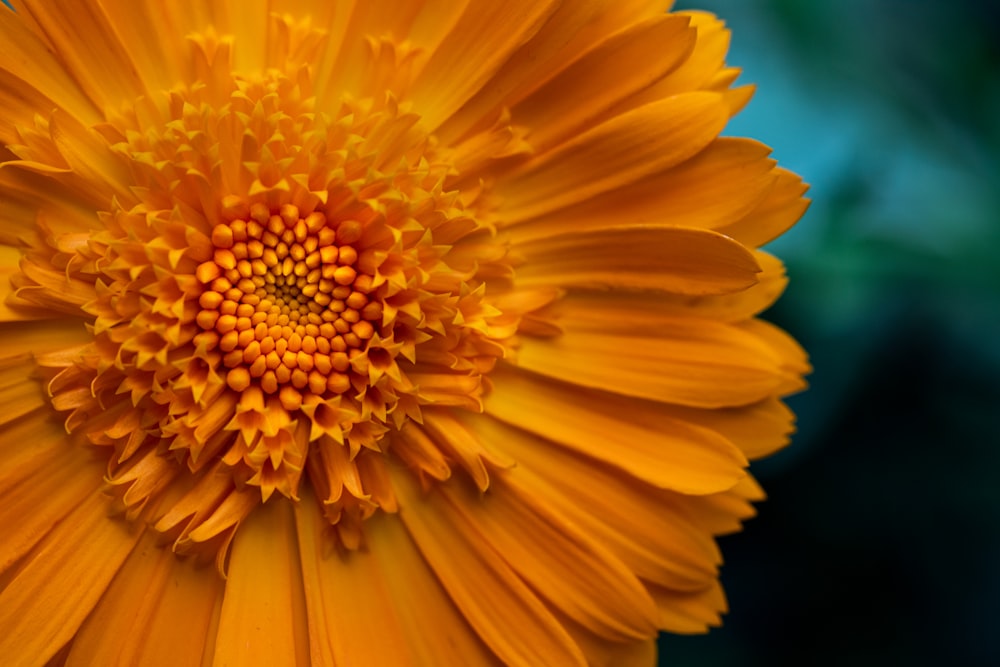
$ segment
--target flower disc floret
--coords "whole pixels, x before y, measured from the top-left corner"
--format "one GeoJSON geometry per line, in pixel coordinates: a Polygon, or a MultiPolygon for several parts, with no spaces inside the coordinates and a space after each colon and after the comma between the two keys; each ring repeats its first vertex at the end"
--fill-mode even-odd
{"type": "MultiPolygon", "coordinates": [[[[361,238],[361,224],[348,220],[331,227],[322,211],[314,211],[303,218],[296,207],[288,203],[273,213],[263,202],[252,205],[249,219],[238,218],[218,223],[212,230],[213,259],[199,265],[195,273],[205,289],[199,299],[200,311],[195,320],[206,331],[196,337],[195,344],[224,352],[223,363],[228,369],[227,384],[233,391],[242,392],[255,382],[268,394],[279,393],[286,409],[298,409],[304,393],[317,396],[343,394],[352,387],[352,359],[367,353],[367,347],[376,332],[382,333],[382,304],[369,298],[374,290],[374,276],[357,270],[358,253],[352,244],[361,238]]],[[[355,384],[366,385],[368,378],[355,377],[355,384]]]]}

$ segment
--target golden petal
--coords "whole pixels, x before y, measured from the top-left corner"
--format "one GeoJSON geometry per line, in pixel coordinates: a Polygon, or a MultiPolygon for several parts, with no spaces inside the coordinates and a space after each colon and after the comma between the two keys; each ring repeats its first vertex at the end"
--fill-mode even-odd
{"type": "MultiPolygon", "coordinates": [[[[713,541],[711,530],[693,517],[686,501],[690,496],[665,492],[624,476],[602,461],[578,456],[515,428],[489,423],[483,426],[484,438],[501,438],[512,455],[516,454],[522,463],[515,482],[526,491],[598,540],[644,581],[654,582],[672,590],[685,591],[699,590],[716,578],[720,554],[713,541]]],[[[744,518],[745,512],[731,514],[730,518],[744,518]]]]}
{"type": "Polygon", "coordinates": [[[530,128],[524,139],[538,152],[546,151],[553,144],[608,119],[610,110],[620,101],[652,84],[683,61],[695,44],[695,31],[688,27],[688,20],[683,16],[663,14],[632,25],[622,31],[612,34],[523,100],[510,109],[515,123],[530,128]]]}
{"type": "Polygon", "coordinates": [[[330,526],[318,510],[314,497],[309,497],[296,506],[295,521],[308,621],[310,648],[313,664],[338,665],[362,664],[411,665],[415,664],[397,620],[396,606],[384,579],[382,569],[372,553],[363,551],[340,554],[333,549],[324,535],[330,526]],[[348,605],[350,613],[343,613],[348,605]]]}
{"type": "Polygon", "coordinates": [[[643,332],[626,332],[611,325],[603,330],[567,320],[561,321],[565,334],[557,338],[524,338],[514,363],[520,368],[569,383],[634,397],[694,407],[714,408],[745,405],[762,400],[776,393],[785,381],[785,374],[771,348],[757,336],[733,326],[708,320],[690,321],[680,318],[654,334],[643,332]]]}
{"type": "Polygon", "coordinates": [[[148,92],[143,85],[137,70],[123,46],[105,10],[97,3],[76,4],[39,2],[32,0],[22,0],[20,10],[31,17],[62,59],[61,71],[68,72],[96,105],[101,108],[115,108],[148,92]]]}
{"type": "Polygon", "coordinates": [[[75,175],[87,182],[90,186],[91,196],[107,203],[117,196],[124,201],[132,200],[131,186],[132,180],[125,165],[114,156],[104,140],[89,128],[68,113],[56,111],[50,116],[49,127],[52,142],[75,175]]]}
{"type": "Polygon", "coordinates": [[[733,488],[720,493],[697,497],[687,496],[677,499],[678,505],[683,508],[690,520],[705,530],[717,535],[723,535],[739,531],[742,526],[742,522],[755,516],[756,510],[752,503],[764,500],[765,494],[752,475],[747,474],[733,488]]]}
{"type": "Polygon", "coordinates": [[[431,664],[444,666],[488,665],[497,663],[497,659],[476,635],[443,588],[399,520],[394,517],[385,517],[373,526],[370,532],[370,555],[361,552],[351,556],[357,558],[373,558],[377,563],[378,573],[388,595],[381,603],[392,608],[415,665],[431,664]]]}
{"type": "Polygon", "coordinates": [[[254,73],[264,70],[269,64],[266,58],[268,54],[267,44],[272,10],[270,0],[225,0],[214,3],[218,12],[227,14],[218,24],[224,26],[228,33],[232,34],[235,42],[240,45],[254,45],[254,48],[236,48],[234,54],[234,70],[239,72],[254,73]]]}
{"type": "Polygon", "coordinates": [[[663,172],[657,172],[634,183],[579,203],[574,203],[535,219],[512,221],[506,227],[513,243],[519,243],[573,231],[579,232],[632,225],[681,226],[708,229],[716,229],[739,221],[761,202],[775,182],[774,162],[767,157],[771,150],[753,140],[723,137],[718,139],[692,158],[663,172]]]}
{"type": "MultiPolygon", "coordinates": [[[[309,0],[293,0],[293,4],[301,6],[287,10],[295,16],[311,16],[316,26],[321,27],[325,34],[321,50],[314,63],[314,79],[318,85],[319,101],[322,106],[327,107],[338,103],[341,98],[344,85],[343,78],[350,60],[346,57],[347,53],[354,53],[354,62],[357,63],[358,53],[368,55],[362,50],[366,36],[370,35],[360,29],[365,27],[363,12],[360,27],[358,18],[355,14],[355,9],[361,7],[362,13],[367,3],[351,0],[335,3],[319,3],[309,0]]],[[[385,31],[375,31],[375,37],[383,35],[385,31]]]]}
{"type": "Polygon", "coordinates": [[[676,14],[690,18],[690,25],[697,30],[697,40],[693,50],[685,62],[654,84],[632,98],[627,99],[622,106],[622,110],[651,101],[661,99],[695,90],[711,90],[715,78],[723,67],[730,42],[730,34],[723,21],[710,13],[699,11],[683,11],[676,14]]]}
{"type": "Polygon", "coordinates": [[[317,508],[311,493],[307,491],[306,502],[296,506],[295,517],[308,623],[311,663],[325,665],[342,664],[347,665],[364,663],[402,665],[411,664],[407,647],[397,626],[395,612],[378,565],[371,554],[366,552],[336,553],[325,535],[329,525],[317,508]],[[346,606],[350,607],[350,613],[338,613],[346,606]]]}
{"type": "Polygon", "coordinates": [[[49,659],[72,638],[115,576],[142,534],[142,528],[107,519],[107,498],[95,492],[90,494],[43,539],[7,586],[0,593],[0,626],[5,630],[0,636],[0,655],[13,664],[40,664],[49,659]]]}
{"type": "Polygon", "coordinates": [[[594,634],[576,624],[571,619],[565,619],[564,625],[586,656],[588,667],[649,667],[657,664],[657,643],[655,639],[634,640],[629,642],[613,641],[594,634]]]}
{"type": "Polygon", "coordinates": [[[25,356],[19,356],[6,359],[0,358],[0,402],[3,406],[3,412],[0,416],[0,426],[15,420],[44,406],[46,397],[39,383],[24,380],[34,372],[34,364],[31,359],[25,356]]]}
{"type": "Polygon", "coordinates": [[[37,247],[39,231],[51,230],[54,236],[92,232],[101,224],[87,197],[82,197],[73,189],[44,176],[11,166],[9,162],[0,166],[0,185],[4,190],[4,207],[0,211],[0,219],[4,227],[0,230],[0,237],[5,245],[23,248],[27,243],[37,247]]]}
{"type": "Polygon", "coordinates": [[[647,19],[663,15],[671,3],[666,1],[652,2],[648,0],[622,0],[613,3],[563,2],[530,41],[516,51],[490,80],[489,85],[481,89],[437,130],[437,135],[445,142],[450,143],[501,114],[503,109],[519,102],[613,35],[647,19]]]}
{"type": "Polygon", "coordinates": [[[456,525],[475,526],[478,534],[550,607],[571,618],[589,631],[612,640],[625,641],[653,637],[656,632],[655,608],[635,574],[604,547],[547,504],[519,484],[517,471],[498,476],[495,491],[478,498],[468,486],[452,484],[439,487],[444,500],[437,510],[456,525]]]}
{"type": "Polygon", "coordinates": [[[407,92],[387,82],[401,72],[409,80],[412,55],[427,56],[465,7],[465,2],[444,3],[439,0],[401,3],[390,0],[366,0],[340,3],[333,7],[333,21],[317,24],[335,32],[345,25],[342,41],[338,40],[339,35],[334,32],[335,38],[326,48],[339,47],[328,79],[324,69],[319,70],[326,94],[338,95],[345,90],[360,97],[383,97],[388,91],[400,96],[407,92]]]}
{"type": "Polygon", "coordinates": [[[527,287],[553,286],[566,287],[643,289],[694,295],[726,294],[746,289],[755,284],[760,268],[753,256],[744,246],[716,232],[679,227],[621,227],[580,233],[568,233],[518,245],[517,250],[524,258],[525,264],[518,268],[517,285],[527,287]]]}
{"type": "Polygon", "coordinates": [[[771,348],[773,356],[784,373],[784,383],[778,390],[778,395],[788,395],[805,389],[807,385],[803,377],[812,371],[812,367],[808,360],[808,355],[798,342],[786,332],[773,324],[759,319],[745,321],[740,326],[743,330],[752,333],[771,348]]]}
{"type": "MultiPolygon", "coordinates": [[[[39,356],[52,352],[75,349],[92,341],[93,337],[87,331],[81,319],[59,319],[53,318],[34,322],[0,322],[0,346],[2,346],[4,357],[12,357],[29,354],[39,356]]],[[[24,377],[30,377],[27,372],[24,377]]],[[[25,385],[25,391],[29,391],[25,385]]]]}
{"type": "Polygon", "coordinates": [[[769,397],[757,403],[744,406],[709,410],[676,406],[664,406],[663,410],[664,414],[715,430],[737,445],[749,460],[753,460],[772,454],[788,443],[789,437],[794,431],[795,416],[787,406],[777,397],[769,397]]]}
{"type": "Polygon", "coordinates": [[[691,592],[680,592],[668,590],[654,585],[649,585],[650,592],[656,601],[660,612],[660,620],[661,628],[679,634],[698,634],[706,632],[711,627],[715,627],[721,624],[721,614],[729,610],[725,595],[718,581],[713,581],[701,591],[691,592]]]}
{"type": "Polygon", "coordinates": [[[718,93],[693,92],[655,101],[621,114],[583,133],[552,150],[536,157],[497,183],[497,194],[504,199],[502,209],[498,214],[507,223],[537,216],[577,203],[631,184],[650,174],[665,170],[690,158],[705,148],[722,131],[728,115],[718,93]]]}
{"type": "MultiPolygon", "coordinates": [[[[38,24],[20,12],[2,11],[0,15],[0,40],[4,45],[6,56],[0,63],[0,68],[9,73],[13,79],[6,76],[3,80],[9,85],[20,85],[35,89],[56,106],[63,109],[84,123],[93,124],[101,120],[101,115],[96,105],[87,97],[74,77],[62,64],[50,46],[45,35],[29,28],[38,24]]],[[[11,108],[16,113],[28,112],[33,108],[17,105],[11,108]]],[[[31,116],[18,120],[26,125],[31,123],[31,116]]]]}
{"type": "Polygon", "coordinates": [[[423,497],[407,471],[393,470],[392,476],[400,501],[400,517],[417,547],[455,604],[486,645],[506,664],[529,666],[541,664],[562,665],[585,665],[585,657],[551,613],[500,554],[482,540],[475,525],[468,522],[463,514],[451,511],[437,488],[423,497]]]}
{"type": "Polygon", "coordinates": [[[810,202],[802,197],[807,189],[800,177],[779,167],[775,172],[777,181],[766,197],[751,211],[741,219],[719,228],[720,232],[728,235],[749,246],[760,246],[772,240],[789,229],[805,212],[810,202]]]}
{"type": "MultiPolygon", "coordinates": [[[[30,124],[30,119],[26,113],[30,110],[57,106],[33,87],[28,85],[5,69],[0,68],[0,107],[6,111],[0,119],[0,146],[15,145],[20,143],[21,138],[17,127],[30,124]]],[[[0,163],[5,160],[0,154],[0,163]]]]}
{"type": "Polygon", "coordinates": [[[440,410],[427,410],[424,416],[423,429],[448,458],[460,465],[473,480],[480,491],[486,491],[490,484],[489,470],[511,468],[516,464],[514,460],[486,447],[476,436],[474,428],[467,428],[453,413],[440,410]]]}
{"type": "Polygon", "coordinates": [[[142,665],[152,667],[201,664],[206,657],[206,645],[211,646],[209,634],[214,628],[213,620],[222,597],[224,583],[211,568],[200,567],[191,561],[183,561],[157,543],[155,533],[147,531],[126,561],[74,639],[66,663],[67,667],[85,667],[95,665],[142,665]]]}
{"type": "Polygon", "coordinates": [[[413,84],[411,94],[415,108],[420,109],[426,128],[433,130],[458,109],[491,78],[507,58],[534,35],[559,4],[550,0],[511,0],[507,2],[470,5],[448,34],[435,49],[413,84]]]}
{"type": "Polygon", "coordinates": [[[589,313],[589,320],[597,327],[610,322],[613,327],[623,330],[653,327],[664,321],[675,321],[680,318],[718,320],[723,322],[738,323],[753,317],[772,305],[785,288],[787,280],[783,263],[763,251],[754,251],[753,255],[761,269],[756,284],[737,292],[705,296],[657,291],[637,291],[574,289],[564,297],[536,315],[555,324],[567,316],[566,309],[572,310],[577,317],[589,313]]]}
{"type": "Polygon", "coordinates": [[[268,664],[273,665],[310,665],[310,645],[302,571],[297,550],[297,540],[291,503],[276,502],[264,504],[249,517],[234,539],[220,615],[213,662],[222,665],[268,664]]]}
{"type": "MultiPolygon", "coordinates": [[[[110,22],[114,37],[120,44],[125,56],[123,62],[130,63],[145,90],[152,92],[172,88],[188,74],[182,58],[186,51],[179,48],[194,27],[183,28],[176,23],[176,13],[197,13],[197,3],[162,3],[155,0],[102,0],[100,7],[110,22]]],[[[217,1],[214,5],[223,4],[217,1]]]]}
{"type": "MultiPolygon", "coordinates": [[[[747,461],[735,445],[717,432],[662,414],[658,404],[588,390],[568,384],[549,380],[502,365],[492,375],[495,389],[486,402],[486,412],[515,427],[529,431],[560,445],[622,471],[655,486],[693,494],[705,494],[730,489],[743,475],[747,461]],[[539,411],[533,406],[546,405],[546,411],[539,411]]],[[[477,429],[487,427],[476,422],[477,429]]]]}
{"type": "Polygon", "coordinates": [[[21,275],[17,277],[15,294],[17,298],[29,303],[33,306],[43,307],[71,315],[80,315],[82,307],[98,298],[94,284],[76,277],[69,277],[65,273],[37,263],[29,258],[21,264],[21,275]]]}
{"type": "Polygon", "coordinates": [[[38,411],[4,425],[5,437],[1,448],[4,464],[0,470],[0,487],[3,491],[0,506],[0,525],[4,526],[4,538],[0,543],[0,573],[5,573],[69,515],[82,502],[99,488],[105,464],[80,447],[67,445],[65,429],[45,411],[38,411]]]}
{"type": "Polygon", "coordinates": [[[324,537],[328,525],[313,501],[297,506],[296,520],[305,589],[314,664],[456,665],[490,664],[495,660],[465,621],[438,582],[398,520],[393,517],[379,517],[368,524],[369,549],[347,553],[334,552],[324,537]],[[351,606],[351,614],[340,614],[347,599],[351,606]]]}

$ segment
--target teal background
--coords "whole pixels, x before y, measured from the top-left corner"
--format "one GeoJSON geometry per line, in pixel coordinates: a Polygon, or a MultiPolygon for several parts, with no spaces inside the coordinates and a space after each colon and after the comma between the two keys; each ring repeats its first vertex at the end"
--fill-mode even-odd
{"type": "Polygon", "coordinates": [[[786,261],[792,282],[784,297],[766,316],[794,334],[810,352],[815,369],[809,391],[790,400],[800,419],[793,446],[752,467],[770,495],[743,533],[721,539],[726,560],[722,576],[732,607],[723,627],[699,637],[663,637],[660,647],[662,665],[1000,665],[1000,380],[1000,181],[1000,3],[991,1],[871,0],[690,0],[676,5],[714,11],[734,30],[729,62],[745,69],[740,81],[759,86],[752,104],[732,122],[726,134],[758,138],[774,148],[774,157],[812,183],[812,207],[797,227],[769,247],[786,261]]]}

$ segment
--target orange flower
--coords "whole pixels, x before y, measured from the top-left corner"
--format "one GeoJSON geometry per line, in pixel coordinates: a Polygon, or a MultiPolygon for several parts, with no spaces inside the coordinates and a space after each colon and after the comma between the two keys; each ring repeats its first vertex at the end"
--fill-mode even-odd
{"type": "Polygon", "coordinates": [[[785,443],[793,420],[779,397],[802,388],[808,365],[796,343],[756,317],[785,286],[781,263],[757,248],[795,223],[804,210],[803,185],[754,141],[717,136],[750,95],[723,61],[729,35],[709,14],[665,12],[670,3],[521,1],[287,2],[23,1],[0,13],[6,55],[0,63],[0,157],[2,305],[0,472],[0,655],[13,664],[340,664],[650,664],[658,631],[701,632],[724,611],[714,535],[737,529],[763,494],[744,468],[785,443]]]}

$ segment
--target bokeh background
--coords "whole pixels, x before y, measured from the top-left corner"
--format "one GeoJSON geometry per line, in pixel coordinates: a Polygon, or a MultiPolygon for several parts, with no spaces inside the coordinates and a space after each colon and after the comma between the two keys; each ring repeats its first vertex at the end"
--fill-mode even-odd
{"type": "Polygon", "coordinates": [[[794,334],[810,352],[814,368],[810,390],[790,401],[799,416],[799,431],[792,446],[753,467],[770,495],[743,533],[723,538],[723,576],[732,609],[721,628],[699,637],[665,637],[661,642],[662,665],[1000,665],[1000,262],[995,255],[1000,248],[1000,1],[978,0],[686,0],[676,7],[709,10],[724,18],[734,32],[729,62],[744,69],[741,81],[759,86],[753,102],[730,126],[726,134],[756,137],[774,148],[774,157],[810,181],[813,205],[800,224],[770,248],[786,261],[792,282],[783,299],[766,316],[794,334]]]}

